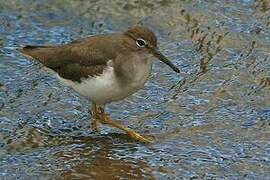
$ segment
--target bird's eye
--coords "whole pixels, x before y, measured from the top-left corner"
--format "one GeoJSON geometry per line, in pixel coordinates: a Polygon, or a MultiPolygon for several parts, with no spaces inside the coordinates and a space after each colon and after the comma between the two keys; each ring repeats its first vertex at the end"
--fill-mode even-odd
{"type": "Polygon", "coordinates": [[[145,47],[147,44],[145,40],[140,38],[141,39],[137,39],[136,42],[137,46],[141,47],[145,47]]]}

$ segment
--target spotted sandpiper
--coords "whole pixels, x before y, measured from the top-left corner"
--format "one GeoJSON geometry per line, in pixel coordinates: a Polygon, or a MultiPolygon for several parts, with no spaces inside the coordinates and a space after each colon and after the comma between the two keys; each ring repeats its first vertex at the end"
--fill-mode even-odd
{"type": "Polygon", "coordinates": [[[145,26],[136,25],[130,27],[121,33],[97,35],[81,39],[63,45],[37,46],[28,45],[18,50],[25,55],[37,60],[47,67],[55,72],[61,83],[72,88],[80,94],[90,99],[92,103],[90,110],[91,115],[91,127],[93,131],[98,131],[97,122],[110,125],[123,130],[131,137],[142,142],[152,142],[152,139],[143,136],[113,120],[104,111],[105,104],[122,99],[134,93],[143,87],[151,71],[151,58],[156,57],[170,67],[179,74],[179,69],[172,64],[157,48],[157,38],[153,32],[145,26]]]}

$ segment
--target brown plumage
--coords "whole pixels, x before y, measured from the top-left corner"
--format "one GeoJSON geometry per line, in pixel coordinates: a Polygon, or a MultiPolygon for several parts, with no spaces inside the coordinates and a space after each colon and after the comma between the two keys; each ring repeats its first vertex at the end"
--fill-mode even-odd
{"type": "Polygon", "coordinates": [[[125,46],[131,43],[131,39],[135,40],[140,37],[146,40],[156,48],[157,43],[157,39],[153,32],[146,28],[142,26],[133,26],[126,31],[122,34],[118,34],[98,35],[73,41],[73,42],[64,45],[50,46],[36,46],[28,45],[18,50],[24,54],[32,57],[40,62],[45,66],[53,70],[59,74],[63,78],[75,81],[80,82],[82,78],[86,78],[90,76],[95,76],[101,74],[106,66],[106,63],[110,60],[116,60],[116,56],[120,54],[127,54],[127,52],[132,52],[133,50],[137,50],[137,48],[133,49],[132,46],[125,46]]]}
{"type": "Polygon", "coordinates": [[[125,127],[114,121],[105,113],[103,108],[105,104],[122,99],[132,94],[142,88],[151,71],[151,63],[150,58],[154,56],[172,68],[176,73],[180,70],[172,64],[157,48],[157,39],[154,33],[146,27],[137,25],[129,28],[122,33],[116,34],[98,35],[74,41],[64,45],[48,46],[26,46],[18,51],[37,60],[47,67],[58,73],[60,82],[71,87],[79,93],[90,99],[93,103],[91,111],[92,117],[91,127],[93,131],[97,131],[97,122],[108,124],[123,130],[132,138],[145,142],[152,142],[152,140],[144,137],[130,129],[125,127]]]}

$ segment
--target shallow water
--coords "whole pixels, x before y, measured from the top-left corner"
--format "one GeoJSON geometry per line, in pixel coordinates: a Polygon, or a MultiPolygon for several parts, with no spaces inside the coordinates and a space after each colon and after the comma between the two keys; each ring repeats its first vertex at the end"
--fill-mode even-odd
{"type": "Polygon", "coordinates": [[[168,0],[152,1],[114,1],[82,0],[78,1],[50,0],[21,0],[5,1],[1,0],[0,5],[0,145],[0,179],[109,179],[113,178],[156,179],[269,179],[270,175],[270,27],[270,4],[268,0],[206,1],[172,1],[168,0]],[[101,134],[94,134],[90,131],[88,109],[90,102],[70,89],[59,84],[56,78],[44,70],[41,65],[28,60],[17,52],[16,48],[26,44],[60,44],[78,38],[96,34],[118,31],[140,21],[152,29],[158,35],[160,48],[181,70],[180,75],[176,74],[164,65],[155,60],[152,74],[144,89],[124,100],[107,106],[107,111],[116,119],[143,134],[152,135],[156,138],[155,143],[146,145],[129,139],[124,133],[115,129],[100,125],[101,134]]]}

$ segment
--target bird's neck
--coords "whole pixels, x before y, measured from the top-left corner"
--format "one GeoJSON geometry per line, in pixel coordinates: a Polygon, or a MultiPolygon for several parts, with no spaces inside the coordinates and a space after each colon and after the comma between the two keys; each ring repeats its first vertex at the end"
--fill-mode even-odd
{"type": "Polygon", "coordinates": [[[145,54],[131,53],[130,55],[123,60],[121,57],[121,62],[116,62],[114,67],[115,71],[116,77],[118,77],[120,83],[122,84],[138,82],[145,82],[151,71],[151,58],[149,55],[145,54]]]}

